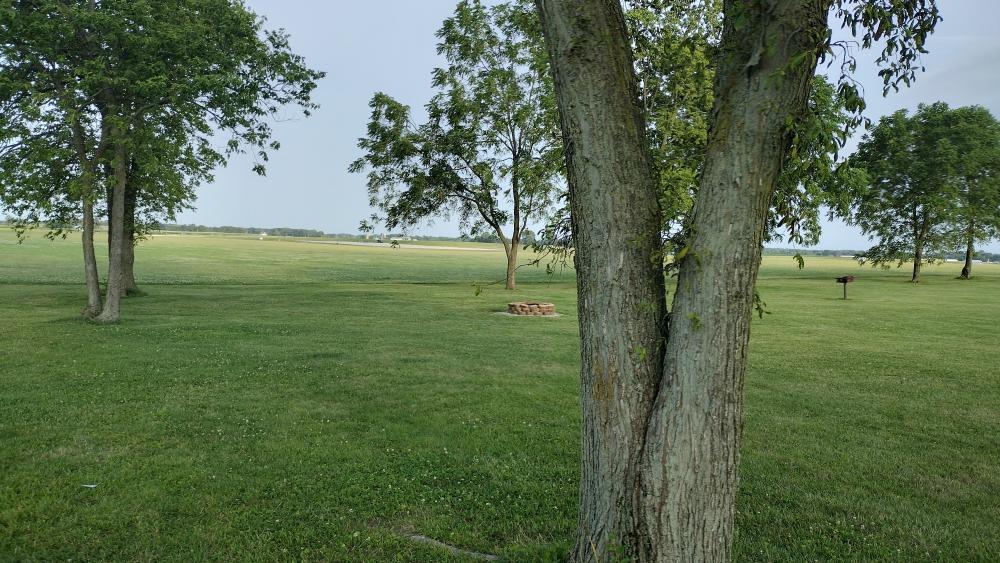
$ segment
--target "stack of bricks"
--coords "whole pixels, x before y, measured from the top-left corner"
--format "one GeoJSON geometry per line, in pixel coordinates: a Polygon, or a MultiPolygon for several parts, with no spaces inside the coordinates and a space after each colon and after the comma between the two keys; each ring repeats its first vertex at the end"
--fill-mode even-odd
{"type": "Polygon", "coordinates": [[[508,314],[527,316],[551,316],[556,314],[554,304],[549,303],[527,302],[508,303],[508,314]]]}

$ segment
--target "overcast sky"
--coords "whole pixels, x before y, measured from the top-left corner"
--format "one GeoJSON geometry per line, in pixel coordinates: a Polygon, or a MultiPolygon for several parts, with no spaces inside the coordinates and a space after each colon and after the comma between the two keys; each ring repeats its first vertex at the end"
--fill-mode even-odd
{"type": "MultiPolygon", "coordinates": [[[[283,27],[290,33],[294,50],[305,56],[311,67],[328,72],[314,95],[321,108],[312,117],[275,123],[275,133],[283,148],[272,155],[266,178],[254,175],[247,160],[234,159],[227,169],[219,170],[213,183],[198,189],[197,210],[178,216],[180,223],[273,227],[282,226],[318,229],[327,232],[356,232],[359,221],[370,214],[363,175],[348,174],[347,165],[358,156],[357,139],[364,134],[369,115],[368,102],[375,91],[383,91],[417,110],[430,98],[430,71],[443,63],[436,53],[435,31],[454,8],[455,0],[370,0],[365,2],[302,0],[246,0],[250,8],[267,18],[269,28],[283,27]]],[[[929,54],[922,59],[927,69],[912,87],[883,99],[875,68],[863,60],[855,78],[866,87],[869,117],[873,119],[901,108],[915,109],[919,103],[943,101],[953,106],[979,104],[1000,117],[1000,35],[996,31],[997,0],[938,0],[944,19],[928,43],[929,54]]],[[[819,248],[858,249],[870,246],[862,234],[840,223],[825,224],[819,248]]],[[[453,236],[459,233],[456,225],[443,220],[419,227],[415,233],[453,236]]],[[[1000,252],[1000,243],[989,247],[1000,252]]]]}

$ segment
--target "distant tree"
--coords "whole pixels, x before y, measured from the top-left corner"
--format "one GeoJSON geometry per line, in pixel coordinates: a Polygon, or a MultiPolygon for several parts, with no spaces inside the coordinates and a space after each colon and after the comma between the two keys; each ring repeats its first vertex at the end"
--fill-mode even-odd
{"type": "MultiPolygon", "coordinates": [[[[150,209],[170,210],[190,198],[191,189],[158,191],[178,187],[178,179],[203,178],[228,155],[250,148],[258,158],[254,168],[262,174],[269,150],[277,149],[268,120],[287,104],[298,104],[306,114],[314,107],[309,96],[322,74],[309,69],[290,49],[286,33],[263,30],[263,21],[237,0],[193,0],[181,3],[162,2],[37,0],[11,3],[0,9],[0,102],[23,117],[18,128],[2,134],[14,157],[5,161],[2,170],[3,190],[15,189],[7,179],[29,176],[31,167],[50,160],[55,147],[60,147],[65,178],[71,178],[65,200],[80,202],[88,289],[88,311],[102,322],[117,322],[125,277],[126,229],[130,174],[144,185],[133,191],[137,210],[141,199],[150,209]],[[108,194],[110,252],[106,297],[101,304],[93,247],[94,206],[104,193],[108,194]],[[224,150],[213,149],[218,133],[230,136],[224,150]],[[73,154],[63,154],[67,142],[73,154]]],[[[44,191],[34,196],[20,191],[18,202],[45,206],[53,200],[44,191]]]]}
{"type": "Polygon", "coordinates": [[[433,72],[433,85],[438,91],[426,106],[428,121],[420,126],[413,123],[409,107],[380,92],[371,99],[372,114],[367,134],[358,144],[365,154],[350,166],[352,172],[368,171],[368,188],[371,202],[383,215],[375,217],[389,228],[408,227],[427,217],[456,215],[472,236],[487,231],[495,233],[505,248],[507,258],[506,287],[514,290],[519,246],[530,221],[545,215],[562,180],[562,160],[557,115],[537,17],[526,3],[516,2],[487,7],[478,0],[461,1],[438,32],[438,52],[444,55],[449,65],[433,72]]]}
{"type": "Polygon", "coordinates": [[[956,128],[954,135],[960,157],[956,177],[959,199],[954,227],[957,238],[965,245],[964,264],[960,277],[967,280],[971,277],[976,244],[995,239],[1000,233],[1000,124],[986,108],[979,106],[955,108],[956,128]]]}
{"type": "Polygon", "coordinates": [[[536,234],[533,230],[529,229],[525,229],[522,238],[522,242],[526,245],[535,245],[537,238],[536,234]]]}
{"type": "Polygon", "coordinates": [[[920,106],[912,116],[903,109],[883,118],[864,136],[857,150],[849,159],[850,167],[864,171],[867,180],[841,185],[834,210],[850,224],[854,225],[879,242],[858,257],[861,262],[879,266],[900,265],[911,260],[913,264],[911,282],[918,282],[922,266],[930,255],[941,255],[955,246],[955,229],[960,197],[960,177],[965,168],[960,136],[968,132],[959,127],[959,115],[943,102],[920,106]]]}

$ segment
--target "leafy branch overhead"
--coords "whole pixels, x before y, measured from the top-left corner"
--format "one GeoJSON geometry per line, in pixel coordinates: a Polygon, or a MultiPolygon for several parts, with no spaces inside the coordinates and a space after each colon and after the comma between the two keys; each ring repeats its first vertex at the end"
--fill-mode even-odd
{"type": "MultiPolygon", "coordinates": [[[[647,134],[661,196],[660,200],[667,254],[676,253],[685,247],[707,145],[719,46],[723,28],[722,2],[716,1],[693,3],[676,0],[628,0],[624,12],[635,59],[634,63],[640,100],[646,115],[647,134]]],[[[787,124],[791,142],[772,202],[767,228],[767,240],[788,240],[796,244],[816,244],[820,233],[820,212],[830,185],[840,173],[839,153],[855,121],[837,87],[818,75],[812,84],[809,103],[799,116],[787,124]]],[[[555,250],[557,256],[566,257],[557,250],[570,247],[568,205],[554,215],[536,246],[540,250],[555,250]]],[[[810,55],[815,63],[815,53],[801,53],[799,59],[810,55]]]]}

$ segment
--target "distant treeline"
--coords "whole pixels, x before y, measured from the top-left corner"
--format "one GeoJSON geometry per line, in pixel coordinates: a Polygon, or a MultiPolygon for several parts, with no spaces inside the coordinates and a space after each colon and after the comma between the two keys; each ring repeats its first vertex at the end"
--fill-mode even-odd
{"type": "Polygon", "coordinates": [[[448,241],[477,240],[467,238],[455,237],[412,235],[393,233],[381,235],[370,235],[351,233],[326,233],[321,230],[283,227],[270,228],[226,226],[211,226],[191,224],[161,224],[158,230],[164,231],[187,232],[206,232],[236,234],[242,234],[293,237],[328,238],[342,240],[355,240],[359,241],[372,240],[414,240],[437,241],[448,241]]]}
{"type": "MultiPolygon", "coordinates": [[[[830,250],[808,249],[770,248],[765,247],[763,250],[763,255],[768,256],[793,256],[797,254],[804,256],[840,256],[853,257],[862,255],[864,251],[854,250],[830,250]]],[[[974,253],[974,259],[986,262],[1000,262],[1000,253],[993,253],[982,251],[978,251],[974,253]]],[[[964,261],[965,257],[964,251],[953,251],[928,257],[928,259],[950,259],[964,261]]]]}
{"type": "MultiPolygon", "coordinates": [[[[411,240],[464,242],[501,242],[495,234],[455,237],[399,234],[370,235],[351,233],[325,233],[321,230],[283,227],[271,228],[227,226],[211,226],[191,224],[161,224],[158,230],[182,232],[205,232],[259,235],[293,237],[327,238],[340,240],[371,241],[411,240]]],[[[849,249],[809,249],[771,248],[765,247],[762,254],[766,256],[793,256],[797,254],[804,256],[836,256],[853,257],[861,255],[864,251],[849,249]]],[[[977,251],[973,258],[985,262],[1000,262],[1000,253],[977,251]]],[[[955,251],[929,257],[933,259],[950,259],[964,261],[965,256],[963,251],[955,251]]],[[[534,240],[534,234],[530,230],[525,233],[524,241],[529,242],[534,240]]],[[[0,226],[11,226],[11,221],[0,219],[0,226]]],[[[104,227],[107,223],[99,222],[98,226],[104,227]]]]}
{"type": "Polygon", "coordinates": [[[162,224],[159,230],[170,231],[193,232],[205,232],[239,234],[266,234],[270,236],[305,237],[323,237],[326,235],[322,231],[311,229],[280,227],[272,228],[243,227],[231,226],[210,226],[191,224],[162,224]]]}

